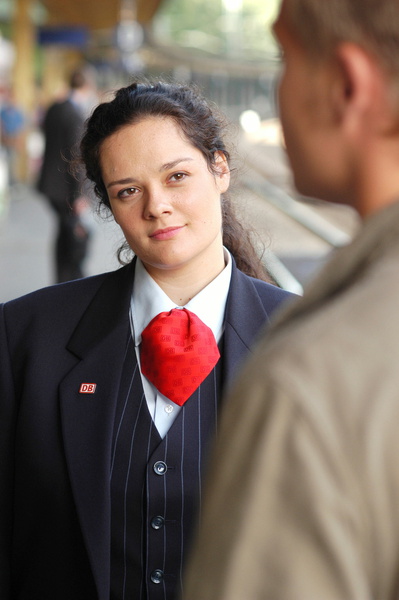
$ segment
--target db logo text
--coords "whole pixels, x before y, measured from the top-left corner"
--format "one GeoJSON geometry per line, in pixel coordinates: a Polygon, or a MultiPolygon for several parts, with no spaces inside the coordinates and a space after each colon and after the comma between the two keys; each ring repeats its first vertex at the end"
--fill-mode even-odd
{"type": "Polygon", "coordinates": [[[96,385],[98,384],[92,383],[82,383],[79,390],[79,393],[84,394],[94,394],[96,389],[96,385]]]}

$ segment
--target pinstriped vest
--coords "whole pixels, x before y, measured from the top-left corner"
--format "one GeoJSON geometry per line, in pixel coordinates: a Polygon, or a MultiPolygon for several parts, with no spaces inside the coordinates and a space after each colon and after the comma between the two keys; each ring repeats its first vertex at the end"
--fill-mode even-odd
{"type": "Polygon", "coordinates": [[[201,485],[208,447],[217,425],[218,406],[221,395],[222,359],[182,408],[164,439],[160,437],[148,411],[135,354],[133,340],[129,334],[116,412],[111,477],[111,499],[112,513],[111,536],[111,600],[172,600],[180,595],[183,563],[200,509],[201,485]]]}

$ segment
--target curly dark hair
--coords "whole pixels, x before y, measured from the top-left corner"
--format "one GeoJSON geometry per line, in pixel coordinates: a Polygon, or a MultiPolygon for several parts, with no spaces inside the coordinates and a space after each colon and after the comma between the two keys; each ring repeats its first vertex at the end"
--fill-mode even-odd
{"type": "MultiPolygon", "coordinates": [[[[140,80],[118,90],[112,100],[98,105],[86,122],[84,134],[80,146],[80,156],[86,171],[87,178],[93,182],[95,194],[99,201],[99,208],[111,209],[107,192],[102,177],[100,157],[102,143],[110,136],[120,129],[149,116],[170,117],[180,127],[187,140],[202,153],[211,172],[215,172],[215,159],[218,152],[222,152],[230,165],[230,154],[224,143],[222,135],[227,125],[226,119],[217,108],[205,99],[196,86],[160,81],[151,82],[140,80]]],[[[236,217],[232,204],[227,195],[223,194],[221,201],[223,232],[223,242],[233,256],[239,269],[251,276],[268,281],[272,281],[253,245],[251,232],[244,227],[236,217]]],[[[128,247],[126,242],[118,251],[119,262],[124,262],[121,257],[128,247]]]]}

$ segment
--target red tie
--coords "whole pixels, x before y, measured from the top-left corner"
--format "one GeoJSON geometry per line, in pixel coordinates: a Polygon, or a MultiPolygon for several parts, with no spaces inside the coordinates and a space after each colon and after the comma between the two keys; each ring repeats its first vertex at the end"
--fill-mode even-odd
{"type": "Polygon", "coordinates": [[[147,326],[142,333],[141,362],[141,371],[155,386],[162,394],[178,405],[182,406],[212,370],[219,359],[220,355],[212,330],[206,325],[193,313],[186,309],[173,309],[168,312],[163,312],[156,316],[147,326]]]}

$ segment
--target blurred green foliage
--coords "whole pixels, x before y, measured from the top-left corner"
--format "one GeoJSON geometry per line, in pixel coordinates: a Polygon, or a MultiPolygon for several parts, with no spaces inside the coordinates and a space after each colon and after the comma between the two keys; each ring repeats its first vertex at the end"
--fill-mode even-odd
{"type": "Polygon", "coordinates": [[[276,53],[276,46],[271,31],[271,25],[277,12],[280,0],[233,0],[164,0],[153,22],[153,31],[159,42],[172,42],[183,46],[195,48],[207,53],[218,55],[239,55],[243,58],[257,60],[276,53]]]}

